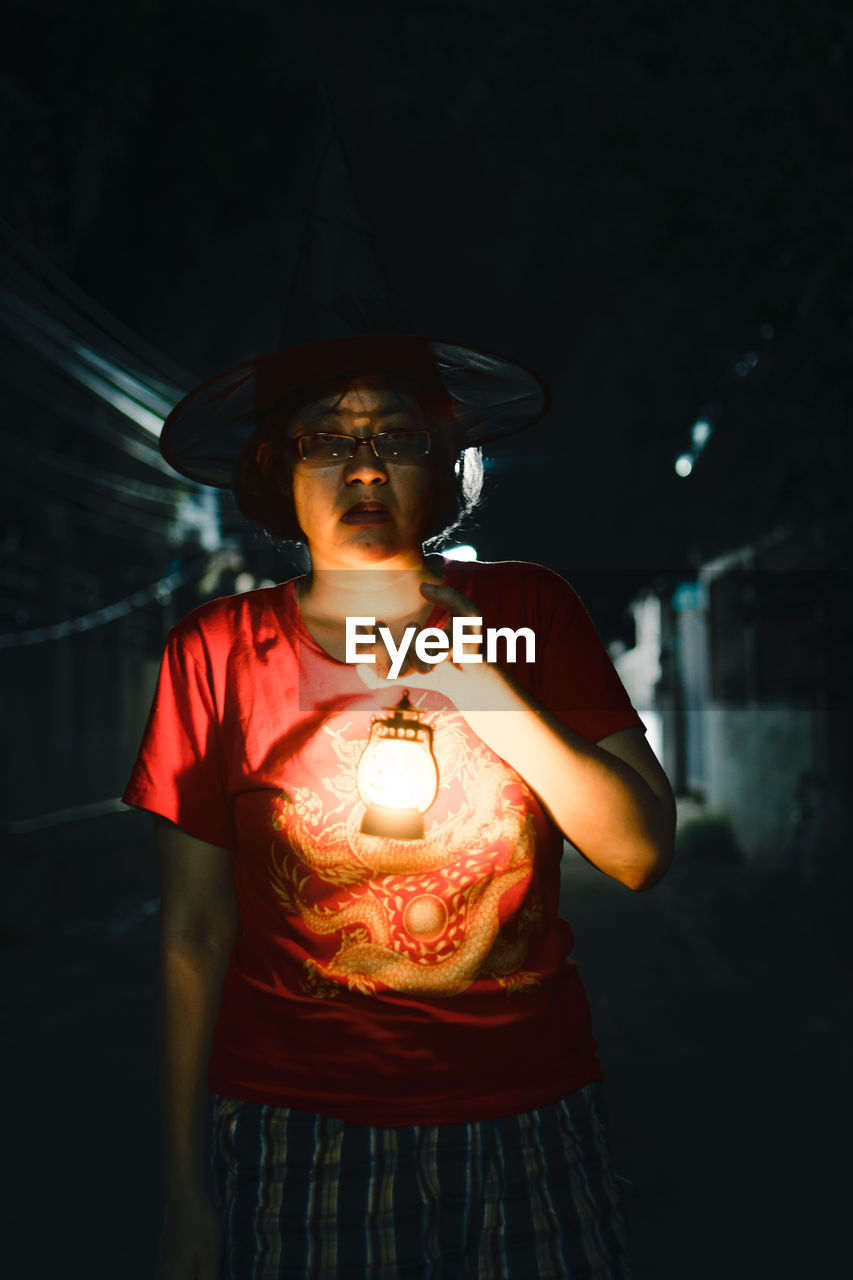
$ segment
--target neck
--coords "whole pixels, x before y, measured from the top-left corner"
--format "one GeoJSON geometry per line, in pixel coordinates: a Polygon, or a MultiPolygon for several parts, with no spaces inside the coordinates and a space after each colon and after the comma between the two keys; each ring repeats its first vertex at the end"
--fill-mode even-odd
{"type": "Polygon", "coordinates": [[[318,619],[341,620],[347,617],[374,617],[388,624],[424,609],[425,601],[419,590],[421,583],[441,584],[443,576],[443,559],[437,555],[420,558],[417,564],[375,566],[353,569],[314,567],[307,576],[298,580],[295,586],[296,597],[301,609],[318,619]]]}

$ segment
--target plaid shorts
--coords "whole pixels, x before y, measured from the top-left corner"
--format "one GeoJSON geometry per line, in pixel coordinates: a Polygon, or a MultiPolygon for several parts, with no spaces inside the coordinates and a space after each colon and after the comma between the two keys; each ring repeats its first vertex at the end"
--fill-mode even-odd
{"type": "Polygon", "coordinates": [[[596,1081],[544,1108],[487,1121],[404,1127],[372,1127],[278,1106],[213,1097],[211,1155],[215,1196],[223,1227],[222,1280],[534,1280],[551,1277],[572,1280],[630,1280],[620,1182],[611,1168],[602,1086],[596,1081]]]}

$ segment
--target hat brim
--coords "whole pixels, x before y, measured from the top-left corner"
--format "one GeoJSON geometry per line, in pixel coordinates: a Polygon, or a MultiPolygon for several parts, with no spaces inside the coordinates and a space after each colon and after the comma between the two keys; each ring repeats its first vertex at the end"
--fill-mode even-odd
{"type": "Polygon", "coordinates": [[[159,447],[166,461],[179,473],[197,482],[220,488],[234,488],[240,459],[261,415],[290,393],[352,374],[403,373],[436,377],[461,407],[457,430],[459,448],[486,443],[529,427],[544,415],[550,404],[547,387],[537,375],[518,362],[491,350],[415,336],[397,334],[352,336],[303,344],[256,358],[198,386],[174,407],[163,426],[159,447]]]}

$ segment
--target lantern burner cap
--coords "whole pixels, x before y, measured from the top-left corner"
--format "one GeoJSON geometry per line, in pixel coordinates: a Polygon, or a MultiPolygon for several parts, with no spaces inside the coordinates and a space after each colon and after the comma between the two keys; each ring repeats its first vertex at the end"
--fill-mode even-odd
{"type": "Polygon", "coordinates": [[[376,805],[367,806],[360,828],[362,834],[402,840],[420,840],[424,838],[424,828],[423,815],[418,809],[397,809],[376,805]]]}

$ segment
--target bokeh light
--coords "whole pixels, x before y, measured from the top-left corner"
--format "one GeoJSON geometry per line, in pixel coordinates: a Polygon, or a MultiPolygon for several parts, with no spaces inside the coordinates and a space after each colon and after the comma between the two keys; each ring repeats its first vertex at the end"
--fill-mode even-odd
{"type": "Polygon", "coordinates": [[[692,444],[699,450],[706,444],[712,433],[712,428],[710,423],[707,419],[701,418],[694,423],[691,432],[692,444]]]}

